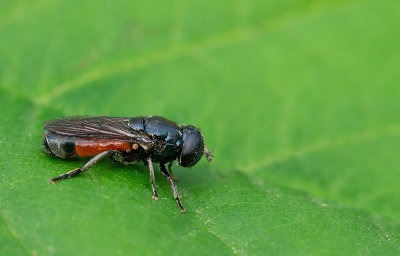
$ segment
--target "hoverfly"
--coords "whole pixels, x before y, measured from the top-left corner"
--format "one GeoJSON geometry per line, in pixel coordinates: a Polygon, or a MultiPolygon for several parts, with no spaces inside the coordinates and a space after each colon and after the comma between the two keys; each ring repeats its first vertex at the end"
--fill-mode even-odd
{"type": "Polygon", "coordinates": [[[149,167],[153,193],[152,199],[158,200],[158,195],[156,190],[153,163],[159,163],[160,172],[169,180],[178,206],[183,213],[185,210],[182,205],[175,185],[171,166],[174,160],[178,158],[178,165],[185,167],[193,167],[204,155],[209,163],[212,159],[212,155],[205,145],[203,137],[199,129],[191,125],[181,125],[159,116],[115,117],[95,116],[97,117],[79,117],[56,119],[44,122],[43,138],[42,145],[47,154],[65,159],[76,157],[92,157],[85,165],[49,180],[53,183],[57,181],[73,177],[87,170],[107,155],[114,161],[125,164],[130,164],[142,161],[149,167]],[[168,171],[165,165],[169,162],[168,171]]]}

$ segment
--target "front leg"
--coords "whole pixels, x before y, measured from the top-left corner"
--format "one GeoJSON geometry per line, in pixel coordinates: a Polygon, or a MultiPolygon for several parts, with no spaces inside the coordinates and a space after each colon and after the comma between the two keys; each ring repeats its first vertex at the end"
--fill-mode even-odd
{"type": "Polygon", "coordinates": [[[147,160],[149,168],[150,173],[150,177],[152,185],[153,194],[152,198],[156,200],[158,200],[158,195],[156,189],[155,182],[155,178],[154,171],[151,158],[149,157],[147,160]]]}
{"type": "Polygon", "coordinates": [[[173,161],[171,161],[168,165],[168,172],[169,174],[175,182],[178,182],[179,180],[179,178],[178,178],[173,175],[172,168],[173,161]]]}
{"type": "Polygon", "coordinates": [[[169,175],[167,170],[164,164],[165,163],[160,163],[160,172],[170,181],[172,190],[173,190],[175,201],[176,199],[177,204],[181,211],[181,212],[185,212],[185,210],[182,205],[176,188],[172,177],[169,175]]]}

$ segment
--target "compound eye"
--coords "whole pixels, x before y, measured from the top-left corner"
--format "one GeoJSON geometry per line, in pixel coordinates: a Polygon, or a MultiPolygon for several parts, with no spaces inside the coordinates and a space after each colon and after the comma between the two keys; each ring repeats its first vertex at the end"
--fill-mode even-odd
{"type": "Polygon", "coordinates": [[[179,164],[184,167],[190,167],[194,165],[200,160],[204,153],[204,140],[200,132],[197,128],[191,126],[186,129],[183,130],[182,141],[183,139],[183,145],[181,154],[179,158],[179,164]]]}

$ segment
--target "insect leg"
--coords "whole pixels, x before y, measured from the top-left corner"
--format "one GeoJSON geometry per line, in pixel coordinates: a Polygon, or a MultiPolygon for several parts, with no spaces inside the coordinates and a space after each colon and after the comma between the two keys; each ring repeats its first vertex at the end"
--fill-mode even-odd
{"type": "Polygon", "coordinates": [[[173,161],[171,161],[170,163],[169,161],[168,168],[168,173],[172,178],[174,181],[178,182],[179,180],[179,178],[175,177],[174,176],[172,171],[172,167],[173,161]]]}
{"type": "Polygon", "coordinates": [[[155,181],[154,171],[151,158],[149,157],[147,160],[149,168],[150,173],[150,177],[152,185],[153,194],[152,198],[156,200],[158,200],[158,195],[156,190],[155,181]]]}
{"type": "Polygon", "coordinates": [[[83,167],[75,169],[66,173],[55,178],[50,179],[50,182],[53,183],[57,181],[73,177],[83,172],[88,169],[95,164],[101,159],[107,155],[111,152],[112,152],[110,149],[109,151],[105,151],[101,153],[96,155],[87,162],[83,167]]]}
{"type": "Polygon", "coordinates": [[[175,199],[177,203],[179,208],[180,208],[181,212],[185,212],[185,210],[182,205],[176,188],[172,177],[169,175],[167,170],[164,164],[162,163],[160,163],[160,172],[170,181],[172,190],[173,190],[174,196],[175,199]]]}

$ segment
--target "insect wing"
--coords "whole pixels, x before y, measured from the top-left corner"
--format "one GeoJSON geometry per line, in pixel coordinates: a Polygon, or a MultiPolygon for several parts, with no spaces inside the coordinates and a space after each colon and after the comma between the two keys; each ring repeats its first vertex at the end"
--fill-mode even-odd
{"type": "Polygon", "coordinates": [[[65,136],[78,137],[83,137],[111,139],[131,141],[132,142],[137,142],[141,144],[149,145],[153,144],[151,138],[144,132],[139,132],[128,126],[129,118],[121,117],[106,117],[100,116],[98,117],[78,117],[58,119],[50,120],[45,122],[44,125],[47,130],[53,133],[65,136]]]}

